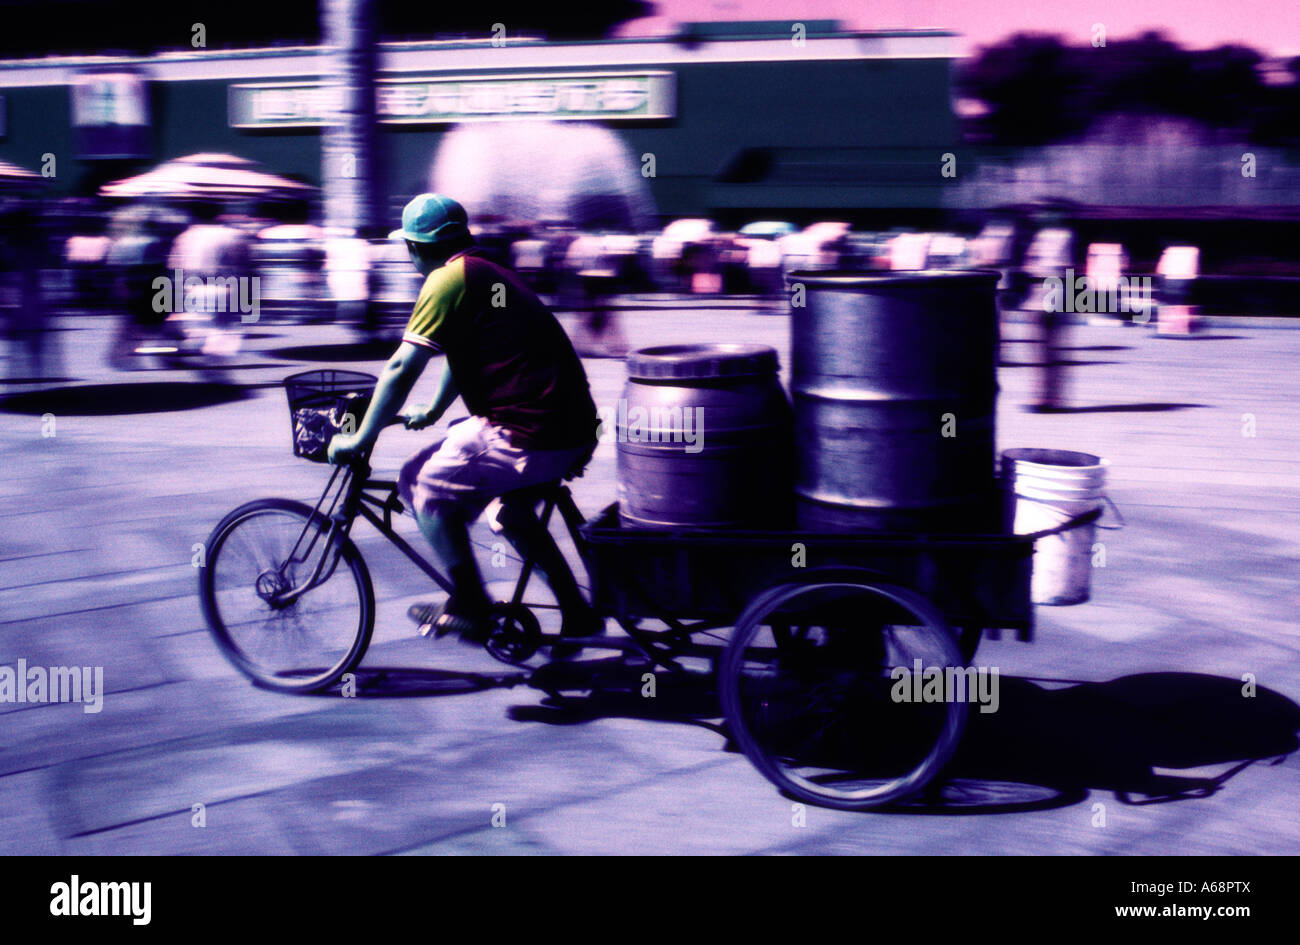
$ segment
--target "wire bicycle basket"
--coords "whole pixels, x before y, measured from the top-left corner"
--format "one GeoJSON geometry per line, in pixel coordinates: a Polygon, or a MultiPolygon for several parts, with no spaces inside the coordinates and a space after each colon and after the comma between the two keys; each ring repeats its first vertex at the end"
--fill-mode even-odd
{"type": "Polygon", "coordinates": [[[284,380],[289,406],[294,455],[315,462],[326,462],[329,441],[338,433],[350,434],[356,432],[366,412],[378,380],[375,376],[361,372],[331,369],[320,369],[292,375],[284,380]]]}

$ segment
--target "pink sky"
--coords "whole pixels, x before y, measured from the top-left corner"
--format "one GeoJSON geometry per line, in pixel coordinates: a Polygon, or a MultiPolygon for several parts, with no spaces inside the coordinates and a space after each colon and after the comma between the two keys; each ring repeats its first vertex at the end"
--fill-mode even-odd
{"type": "Polygon", "coordinates": [[[672,21],[771,19],[837,19],[849,27],[863,29],[914,28],[945,28],[963,34],[961,52],[996,41],[1014,30],[1056,32],[1081,42],[1090,42],[1093,23],[1104,23],[1108,38],[1125,37],[1150,28],[1159,28],[1184,45],[1202,47],[1228,42],[1243,43],[1272,55],[1300,55],[1300,0],[791,0],[654,0],[660,15],[672,21]]]}

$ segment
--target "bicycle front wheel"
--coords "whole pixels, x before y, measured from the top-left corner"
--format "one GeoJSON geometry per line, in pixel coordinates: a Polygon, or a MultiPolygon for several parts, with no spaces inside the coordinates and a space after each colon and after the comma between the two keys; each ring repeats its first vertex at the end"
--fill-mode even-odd
{"type": "Polygon", "coordinates": [[[246,504],[227,515],[208,538],[205,564],[200,569],[200,597],[205,618],[223,654],[243,673],[260,685],[283,692],[311,692],[328,688],[360,662],[372,635],[374,616],[374,592],[368,570],[355,545],[347,539],[340,548],[327,547],[328,520],[302,503],[283,499],[265,499],[246,504]],[[309,580],[324,555],[327,559],[316,584],[292,601],[284,600],[284,592],[309,580]]]}

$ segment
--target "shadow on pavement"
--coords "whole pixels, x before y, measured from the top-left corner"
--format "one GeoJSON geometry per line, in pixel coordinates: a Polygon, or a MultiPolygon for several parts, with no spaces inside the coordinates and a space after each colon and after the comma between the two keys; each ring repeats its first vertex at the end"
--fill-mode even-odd
{"type": "Polygon", "coordinates": [[[361,361],[388,360],[397,349],[400,339],[314,345],[285,347],[270,350],[265,353],[277,359],[308,362],[361,361]]]}
{"type": "Polygon", "coordinates": [[[1201,340],[1205,341],[1218,340],[1240,340],[1246,337],[1227,334],[1204,334],[1195,333],[1186,335],[1172,334],[1157,335],[1160,339],[1185,341],[1188,340],[1201,340]]]}
{"type": "MultiPolygon", "coordinates": [[[[494,674],[469,673],[443,670],[388,667],[359,667],[355,672],[355,698],[384,699],[460,695],[483,691],[492,688],[513,686],[524,681],[527,675],[521,672],[494,674]]],[[[339,698],[344,687],[340,684],[318,695],[334,699],[339,698]]]]}
{"type": "Polygon", "coordinates": [[[1118,412],[1161,412],[1204,407],[1206,405],[1186,403],[1155,403],[1112,404],[1065,407],[1054,407],[1038,406],[1034,412],[1068,414],[1118,412]]]}
{"type": "MultiPolygon", "coordinates": [[[[1300,706],[1276,692],[1261,688],[1246,697],[1241,680],[1196,674],[1152,673],[1050,689],[1025,679],[1001,676],[998,710],[987,714],[972,706],[966,733],[943,779],[921,795],[888,809],[894,813],[951,815],[1013,813],[1064,807],[1084,801],[1092,791],[1110,791],[1121,804],[1144,805],[1210,797],[1245,768],[1260,762],[1277,764],[1300,746],[1300,706]],[[1179,771],[1217,766],[1224,769],[1214,773],[1179,771]]],[[[658,675],[655,699],[641,695],[646,666],[628,666],[615,659],[542,666],[528,683],[550,693],[540,706],[514,706],[509,714],[515,721],[567,725],[617,717],[700,725],[727,737],[726,726],[712,722],[721,715],[713,679],[707,674],[658,675]]]]}
{"type": "Polygon", "coordinates": [[[179,411],[231,402],[245,398],[246,390],[236,385],[197,382],[129,382],[125,383],[58,387],[12,394],[0,397],[0,411],[36,415],[46,414],[84,416],[101,416],[179,411]]]}
{"type": "Polygon", "coordinates": [[[50,384],[71,383],[79,379],[72,377],[30,377],[20,376],[0,379],[0,384],[24,385],[31,384],[50,384]]]}
{"type": "Polygon", "coordinates": [[[725,727],[708,721],[722,716],[712,675],[685,671],[675,674],[655,673],[655,697],[647,698],[641,694],[646,683],[644,676],[653,669],[649,664],[633,665],[617,657],[600,660],[548,663],[538,668],[529,679],[529,685],[548,693],[540,706],[514,706],[508,713],[513,720],[561,725],[581,724],[603,718],[617,717],[700,725],[726,737],[725,727]]]}
{"type": "MultiPolygon", "coordinates": [[[[1152,804],[1209,797],[1247,766],[1263,761],[1277,763],[1300,746],[1300,706],[1278,693],[1261,688],[1247,698],[1241,680],[1197,674],[1151,673],[1051,690],[1022,679],[1002,677],[998,712],[983,714],[973,707],[965,736],[947,773],[958,784],[1005,783],[1049,786],[1061,792],[1062,798],[1082,800],[1090,790],[1112,791],[1123,804],[1152,804]],[[1213,774],[1164,773],[1154,769],[1192,769],[1225,765],[1227,769],[1213,774]]],[[[932,809],[935,814],[1002,812],[996,802],[992,807],[977,805],[965,810],[942,804],[932,809]]],[[[912,812],[926,812],[924,803],[912,812]]]]}
{"type": "Polygon", "coordinates": [[[1055,360],[1047,362],[1016,361],[1012,362],[999,360],[997,367],[1015,368],[1020,367],[1038,368],[1047,367],[1069,367],[1114,365],[1122,362],[1094,360],[1055,360]]]}

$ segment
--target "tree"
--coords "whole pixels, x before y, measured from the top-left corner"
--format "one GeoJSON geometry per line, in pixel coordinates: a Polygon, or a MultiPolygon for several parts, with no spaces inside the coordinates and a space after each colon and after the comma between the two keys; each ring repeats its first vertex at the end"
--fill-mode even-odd
{"type": "Polygon", "coordinates": [[[1262,144],[1300,141],[1300,96],[1295,59],[1288,65],[1291,82],[1266,83],[1262,74],[1265,59],[1255,49],[1229,44],[1203,51],[1187,50],[1157,32],[1147,32],[1131,39],[1110,41],[1104,46],[1068,46],[1055,36],[1019,34],[986,49],[960,68],[955,81],[959,94],[981,101],[985,108],[970,116],[966,130],[973,136],[1004,145],[1031,146],[1080,138],[1095,130],[1098,123],[1114,116],[1174,116],[1262,144]]]}

